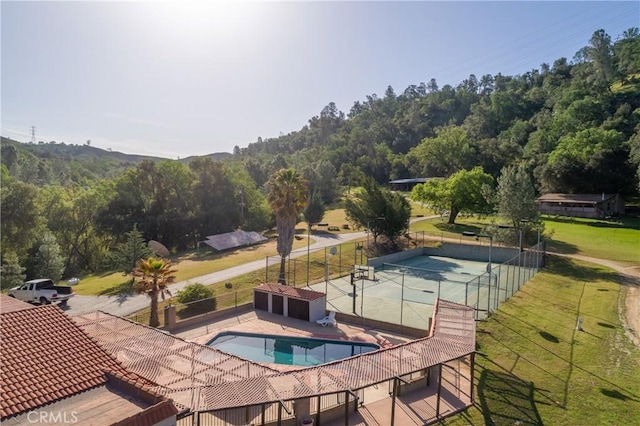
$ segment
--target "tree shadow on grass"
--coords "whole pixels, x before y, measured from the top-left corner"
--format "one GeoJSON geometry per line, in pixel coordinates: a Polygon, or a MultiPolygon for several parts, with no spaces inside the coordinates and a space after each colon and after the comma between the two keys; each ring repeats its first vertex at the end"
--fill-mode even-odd
{"type": "Polygon", "coordinates": [[[135,291],[134,282],[131,278],[126,281],[111,287],[103,290],[98,293],[99,296],[128,296],[132,295],[135,291]]]}
{"type": "Polygon", "coordinates": [[[578,248],[576,245],[557,240],[549,239],[546,244],[547,251],[555,252],[563,254],[574,254],[578,253],[578,248]]]}
{"type": "Polygon", "coordinates": [[[536,406],[534,395],[534,386],[532,382],[525,381],[510,373],[487,369],[483,369],[480,377],[477,390],[484,418],[486,425],[515,424],[524,425],[542,425],[543,423],[536,406]]]}
{"type": "Polygon", "coordinates": [[[637,402],[640,401],[636,398],[626,395],[619,391],[610,389],[601,388],[600,390],[602,394],[606,396],[624,401],[633,401],[637,402]]]}
{"type": "Polygon", "coordinates": [[[610,271],[603,270],[601,266],[588,266],[583,263],[578,263],[570,258],[558,256],[548,256],[546,266],[551,274],[556,274],[571,278],[577,281],[591,282],[601,280],[618,282],[620,276],[618,272],[612,270],[610,271]]]}
{"type": "Polygon", "coordinates": [[[434,227],[443,232],[449,232],[458,234],[462,234],[462,232],[468,231],[476,233],[480,233],[483,229],[479,226],[466,224],[456,224],[458,223],[450,224],[448,222],[434,223],[434,227]]]}
{"type": "Polygon", "coordinates": [[[553,343],[559,343],[560,341],[556,336],[552,334],[545,331],[539,331],[540,336],[544,338],[546,340],[553,343]]]}
{"type": "Polygon", "coordinates": [[[625,218],[613,218],[609,220],[605,219],[600,219],[600,220],[584,218],[566,217],[546,217],[543,219],[547,222],[566,223],[578,224],[586,226],[599,227],[620,228],[629,227],[633,227],[634,221],[630,220],[625,220],[625,218]]]}

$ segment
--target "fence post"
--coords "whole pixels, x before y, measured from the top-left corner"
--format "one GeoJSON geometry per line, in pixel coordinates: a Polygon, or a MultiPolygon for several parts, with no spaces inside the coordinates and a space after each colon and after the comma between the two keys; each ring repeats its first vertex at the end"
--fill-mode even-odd
{"type": "Polygon", "coordinates": [[[492,276],[492,272],[490,267],[488,275],[488,285],[487,304],[487,315],[488,317],[491,309],[491,302],[490,304],[491,296],[492,276]]]}
{"type": "MultiPolygon", "coordinates": [[[[293,261],[294,265],[293,272],[293,285],[294,289],[296,287],[297,277],[297,262],[295,258],[293,261]]],[[[291,263],[291,257],[289,260],[289,263],[291,263]]]]}
{"type": "Polygon", "coordinates": [[[469,306],[468,305],[468,290],[469,282],[468,280],[465,284],[465,305],[469,306]]]}
{"type": "Polygon", "coordinates": [[[478,319],[480,306],[479,304],[480,300],[480,277],[477,278],[478,283],[477,288],[477,295],[476,314],[476,320],[478,319]]]}
{"type": "Polygon", "coordinates": [[[499,306],[500,302],[500,290],[501,276],[501,272],[502,266],[501,264],[498,268],[497,278],[497,299],[496,308],[499,306]]]}
{"type": "Polygon", "coordinates": [[[404,279],[405,275],[403,274],[402,273],[402,277],[401,296],[400,317],[400,322],[401,328],[403,325],[403,316],[404,296],[404,279]]]}
{"type": "Polygon", "coordinates": [[[521,276],[522,272],[521,265],[522,261],[521,257],[522,253],[521,252],[518,256],[518,290],[520,290],[521,284],[521,276]]]}

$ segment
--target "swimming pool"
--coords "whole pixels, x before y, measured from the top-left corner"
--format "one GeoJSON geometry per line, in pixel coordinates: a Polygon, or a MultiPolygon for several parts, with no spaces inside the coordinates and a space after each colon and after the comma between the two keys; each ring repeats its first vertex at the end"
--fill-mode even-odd
{"type": "Polygon", "coordinates": [[[238,332],[222,332],[206,343],[208,346],[260,363],[271,363],[301,366],[313,366],[380,349],[378,345],[371,343],[324,339],[246,333],[238,332]]]}

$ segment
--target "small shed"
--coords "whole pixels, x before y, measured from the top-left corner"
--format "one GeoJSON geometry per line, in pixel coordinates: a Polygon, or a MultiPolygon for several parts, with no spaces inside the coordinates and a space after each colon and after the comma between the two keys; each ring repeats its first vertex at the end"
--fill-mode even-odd
{"type": "Polygon", "coordinates": [[[205,240],[198,243],[198,248],[200,243],[203,243],[212,248],[218,251],[221,251],[233,248],[242,247],[258,244],[269,240],[256,232],[248,232],[240,230],[235,230],[237,231],[225,233],[207,236],[205,240]]]}
{"type": "Polygon", "coordinates": [[[281,315],[306,321],[313,322],[326,316],[326,295],[323,293],[301,288],[296,288],[285,285],[273,284],[262,284],[254,289],[254,309],[261,310],[281,315]]]}
{"type": "Polygon", "coordinates": [[[540,213],[545,214],[576,217],[595,218],[605,218],[624,214],[625,208],[624,200],[617,194],[573,194],[551,193],[540,196],[536,201],[539,207],[540,213]]]}
{"type": "Polygon", "coordinates": [[[424,183],[429,179],[427,178],[409,178],[407,179],[403,179],[391,180],[389,183],[391,190],[400,191],[411,191],[416,185],[424,183]]]}

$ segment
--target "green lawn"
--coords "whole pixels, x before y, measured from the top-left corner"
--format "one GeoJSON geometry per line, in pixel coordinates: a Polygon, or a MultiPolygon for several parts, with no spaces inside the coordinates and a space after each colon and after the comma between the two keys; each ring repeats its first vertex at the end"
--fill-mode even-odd
{"type": "MultiPolygon", "coordinates": [[[[640,219],[634,218],[626,218],[619,222],[591,219],[569,218],[557,218],[545,217],[544,221],[545,227],[544,236],[547,240],[547,250],[567,254],[580,254],[586,256],[616,261],[629,265],[640,263],[640,219]]],[[[465,237],[460,237],[463,231],[479,232],[495,218],[459,217],[454,224],[448,224],[446,218],[429,219],[412,225],[411,231],[416,232],[424,231],[428,235],[438,238],[451,238],[464,241],[465,237]]],[[[534,244],[538,238],[533,231],[525,235],[526,242],[525,246],[534,244]]]]}
{"type": "MultiPolygon", "coordinates": [[[[226,308],[251,301],[253,296],[252,289],[265,282],[265,275],[268,275],[268,282],[277,282],[279,271],[280,262],[275,259],[270,261],[267,272],[262,269],[238,276],[228,281],[232,284],[232,288],[226,288],[227,280],[207,285],[214,292],[214,296],[217,298],[216,309],[226,308]]],[[[326,272],[325,249],[311,253],[308,264],[306,257],[288,262],[287,285],[298,287],[306,285],[307,273],[307,266],[309,266],[309,280],[311,284],[324,281],[326,272]]],[[[352,241],[341,245],[339,254],[331,260],[332,268],[331,274],[338,274],[336,264],[343,264],[343,274],[355,264],[361,263],[360,254],[355,248],[357,241],[352,241]]],[[[146,308],[128,317],[135,321],[148,324],[150,309],[146,308]]],[[[170,303],[178,305],[177,310],[179,318],[184,307],[178,304],[175,298],[171,298],[160,303],[160,309],[170,303]]]]}
{"type": "MultiPolygon", "coordinates": [[[[592,257],[607,259],[631,264],[640,262],[640,219],[625,219],[621,224],[617,223],[586,219],[557,219],[547,218],[545,222],[545,235],[548,241],[547,250],[570,254],[580,254],[592,257]]],[[[176,281],[182,281],[244,263],[276,255],[275,240],[268,243],[221,254],[215,254],[207,249],[201,248],[200,252],[191,252],[176,256],[173,260],[177,270],[176,281]]],[[[453,225],[448,224],[446,218],[427,219],[411,225],[411,232],[422,232],[435,238],[452,238],[463,242],[467,237],[460,237],[463,231],[481,232],[483,227],[491,222],[492,218],[459,217],[453,225]]],[[[106,295],[116,294],[127,287],[128,278],[119,273],[83,277],[74,289],[78,294],[93,295],[101,294],[106,295]]],[[[343,209],[327,211],[324,220],[328,223],[337,226],[347,223],[343,209]]],[[[419,214],[428,216],[434,213],[413,202],[412,216],[419,214]]],[[[525,236],[528,245],[536,243],[536,237],[532,232],[525,236]]],[[[294,249],[304,247],[307,239],[294,240],[294,249]]],[[[306,224],[302,223],[296,227],[297,234],[306,234],[306,224]]],[[[314,233],[327,232],[325,228],[314,227],[314,233]]],[[[353,229],[342,230],[338,232],[353,232],[353,229]]]]}
{"type": "Polygon", "coordinates": [[[441,237],[459,239],[463,231],[480,232],[484,226],[490,223],[489,219],[482,219],[475,217],[458,217],[455,224],[447,224],[448,217],[441,217],[422,220],[409,226],[412,232],[424,232],[430,236],[439,238],[441,237]]]}
{"type": "Polygon", "coordinates": [[[620,223],[593,219],[567,218],[545,218],[545,234],[550,235],[547,250],[568,254],[579,254],[591,257],[612,260],[627,264],[640,263],[640,218],[624,218],[620,223]]]}
{"type": "Polygon", "coordinates": [[[538,275],[488,319],[478,324],[476,366],[476,404],[467,411],[442,422],[447,425],[640,425],[640,352],[626,337],[618,316],[617,304],[622,290],[616,274],[612,270],[587,263],[551,257],[546,269],[538,275]],[[583,318],[582,331],[576,331],[577,318],[583,318]]]}
{"type": "MultiPolygon", "coordinates": [[[[172,260],[177,271],[175,282],[183,281],[245,263],[277,255],[274,238],[270,242],[259,245],[223,253],[214,253],[209,249],[202,247],[199,252],[193,251],[174,256],[172,260]]],[[[128,285],[130,278],[118,272],[98,275],[83,276],[80,283],[74,287],[75,293],[83,295],[114,295],[130,289],[128,285]]],[[[326,227],[314,226],[313,233],[318,234],[329,233],[327,234],[347,233],[357,231],[352,228],[345,230],[341,226],[348,223],[343,209],[333,209],[326,212],[322,221],[330,225],[339,227],[340,231],[328,231],[326,227]]],[[[307,224],[303,222],[297,225],[295,233],[304,238],[294,240],[294,250],[307,246],[306,236],[307,232],[307,224]]],[[[416,203],[412,203],[413,208],[412,215],[430,215],[434,213],[416,203]]]]}
{"type": "MultiPolygon", "coordinates": [[[[175,282],[187,280],[249,262],[262,259],[277,254],[275,238],[262,244],[222,253],[214,253],[209,248],[201,247],[199,251],[192,251],[175,256],[171,259],[177,272],[175,274],[175,282]]],[[[74,292],[83,295],[114,295],[128,289],[127,284],[131,278],[117,272],[101,275],[94,275],[83,277],[78,285],[74,286],[74,292]]],[[[294,241],[293,250],[307,246],[306,238],[294,241]]],[[[297,232],[301,233],[302,229],[298,227],[297,232]]]]}

